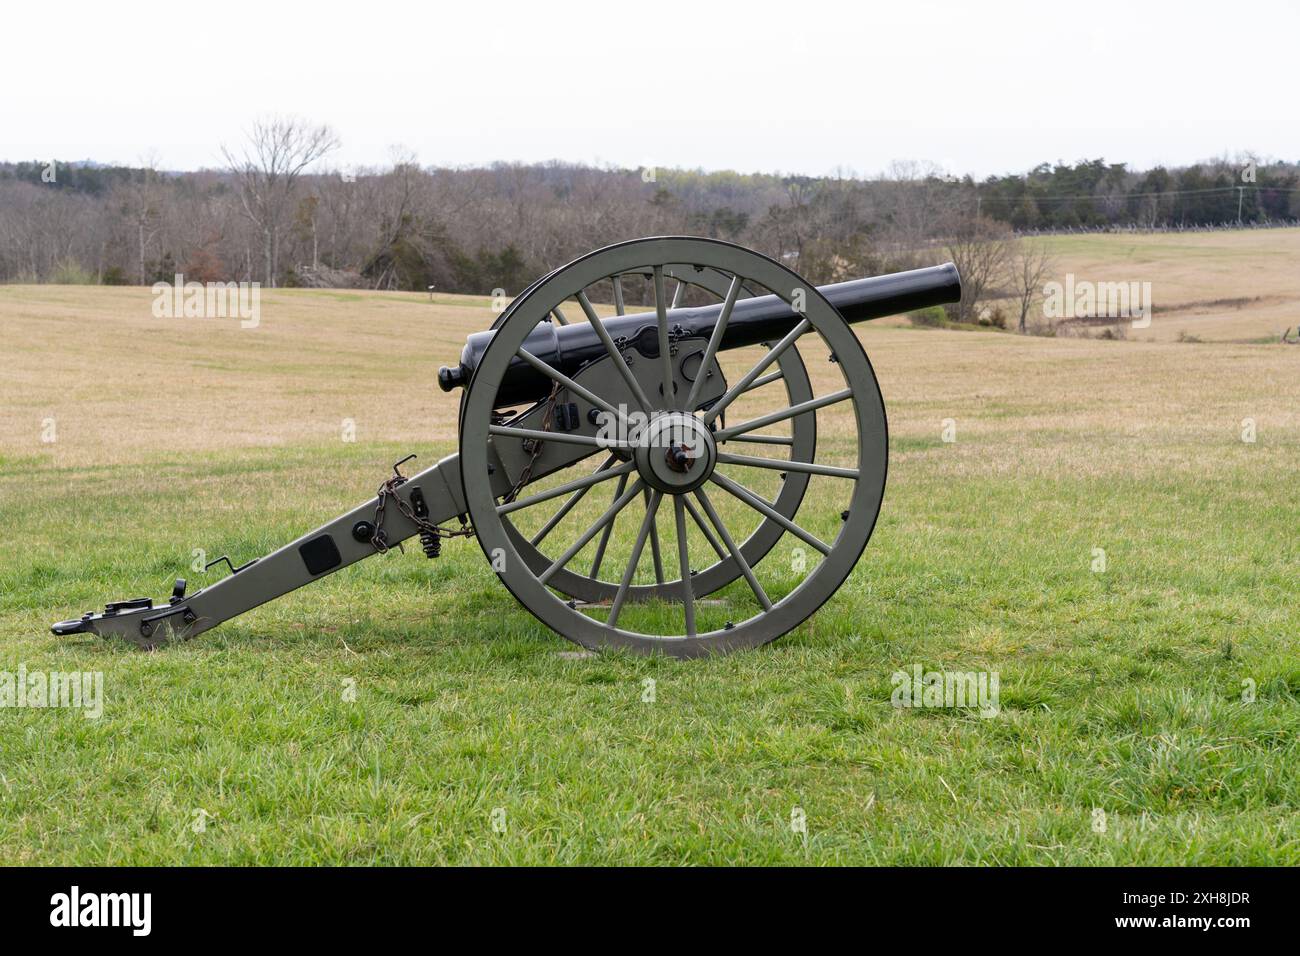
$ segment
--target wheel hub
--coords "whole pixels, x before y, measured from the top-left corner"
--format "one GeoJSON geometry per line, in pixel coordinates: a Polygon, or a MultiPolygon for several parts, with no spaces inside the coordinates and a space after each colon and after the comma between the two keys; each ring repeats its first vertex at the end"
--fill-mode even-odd
{"type": "Polygon", "coordinates": [[[686,494],[707,482],[716,465],[717,451],[715,442],[709,428],[693,415],[682,412],[667,412],[654,417],[643,430],[634,452],[634,458],[639,474],[652,487],[667,494],[686,494]]]}

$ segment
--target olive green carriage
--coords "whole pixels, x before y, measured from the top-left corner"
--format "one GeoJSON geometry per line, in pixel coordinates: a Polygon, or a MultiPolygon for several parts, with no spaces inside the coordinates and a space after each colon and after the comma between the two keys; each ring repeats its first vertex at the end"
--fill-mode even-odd
{"type": "Polygon", "coordinates": [[[757,646],[788,633],[830,599],[850,574],[870,538],[883,498],[888,450],[886,416],[875,374],[850,323],[958,300],[961,282],[952,264],[816,288],[773,259],[730,243],[700,238],[656,237],[620,243],[590,253],[537,280],[509,304],[489,330],[470,336],[458,364],[438,372],[444,390],[461,388],[460,451],[407,478],[396,468],[373,499],[193,594],[180,579],[166,602],[134,598],[53,626],[55,634],[88,633],[122,637],[146,648],[184,639],[415,536],[433,557],[446,537],[475,537],[493,571],[526,609],[560,635],[591,649],[622,648],[687,657],[757,646]],[[811,375],[806,360],[811,345],[830,365],[811,375]],[[797,549],[798,562],[775,558],[783,539],[797,549]],[[820,445],[818,420],[835,416],[820,445]],[[729,381],[720,358],[736,366],[729,381]]]}

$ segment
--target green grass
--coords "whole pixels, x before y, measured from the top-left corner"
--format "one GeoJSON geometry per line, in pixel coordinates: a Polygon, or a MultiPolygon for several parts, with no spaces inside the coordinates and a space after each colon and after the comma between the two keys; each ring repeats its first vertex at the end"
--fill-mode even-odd
{"type": "MultiPolygon", "coordinates": [[[[432,368],[494,319],[485,299],[374,293],[267,292],[259,329],[154,320],[147,289],[0,287],[0,338],[13,352],[0,395],[0,671],[102,671],[105,713],[0,707],[0,858],[9,863],[895,863],[1300,864],[1300,653],[1297,348],[1215,342],[1105,342],[867,326],[861,331],[890,410],[889,483],[877,531],[847,585],[807,623],[763,650],[689,662],[614,654],[582,657],[512,601],[472,541],[448,542],[438,563],[409,552],[368,560],[182,644],[147,653],[89,636],[54,639],[47,625],[123,597],[164,596],[178,573],[197,587],[215,578],[189,572],[195,548],[240,563],[278,547],[372,496],[393,461],[415,450],[423,467],[454,449],[456,398],[435,391],[432,368]],[[1001,713],[986,720],[970,709],[895,709],[891,674],[911,668],[999,673],[1001,713]],[[41,443],[45,420],[58,420],[57,444],[41,443]],[[342,420],[356,421],[356,443],[339,441],[342,420]],[[795,809],[807,816],[807,838],[790,827],[795,809]],[[1106,550],[1106,572],[1090,570],[1095,548],[1106,550]]],[[[1169,254],[1156,277],[1190,303],[1243,295],[1241,271],[1207,276],[1169,254]]],[[[824,540],[836,534],[842,506],[815,481],[796,520],[824,540]]],[[[776,596],[798,581],[787,539],[757,569],[776,596]]],[[[740,583],[700,613],[709,626],[747,613],[754,601],[740,583]]],[[[845,415],[818,413],[819,459],[845,456],[845,415]]],[[[1216,336],[1261,337],[1270,326],[1234,308],[1216,336]]],[[[836,388],[841,366],[807,352],[818,395],[836,388]]],[[[1242,232],[1234,242],[1271,251],[1297,240],[1242,232]]],[[[625,621],[661,622],[668,610],[629,607],[625,621]]],[[[1281,269],[1269,274],[1274,294],[1291,295],[1281,269]]],[[[726,353],[732,377],[749,367],[738,353],[726,353]]]]}
{"type": "MultiPolygon", "coordinates": [[[[1081,469],[1029,469],[1012,476],[965,466],[955,478],[944,458],[975,447],[996,460],[999,434],[962,435],[962,446],[899,436],[879,528],[847,586],[807,624],[762,651],[688,662],[613,654],[578,659],[506,594],[471,541],[450,542],[436,563],[411,550],[362,563],[181,645],[146,654],[89,636],[54,640],[46,626],[112,599],[162,593],[198,547],[242,563],[364,499],[406,444],[338,444],[143,456],[132,464],[56,466],[38,452],[0,459],[0,669],[103,671],[104,717],[94,721],[73,710],[0,709],[0,850],[6,863],[760,863],[1300,864],[1300,664],[1294,445],[1217,448],[1214,469],[1166,470],[1129,482],[1081,469]],[[891,672],[919,663],[928,669],[999,671],[1002,713],[988,720],[966,710],[900,710],[890,706],[891,672]],[[1106,573],[1089,570],[1095,547],[1107,549],[1106,573]],[[789,826],[795,807],[807,816],[807,839],[789,826]],[[1253,704],[1241,699],[1245,679],[1257,688],[1253,704]],[[504,809],[505,832],[493,832],[495,809],[504,809]]],[[[1035,443],[1085,443],[1089,436],[1046,434],[1035,443]]],[[[420,448],[422,463],[452,448],[420,448]]]]}

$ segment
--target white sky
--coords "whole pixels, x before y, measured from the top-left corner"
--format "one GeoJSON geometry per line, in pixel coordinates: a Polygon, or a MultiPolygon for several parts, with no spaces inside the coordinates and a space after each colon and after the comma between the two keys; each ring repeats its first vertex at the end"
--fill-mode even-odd
{"type": "Polygon", "coordinates": [[[219,145],[237,142],[255,117],[275,112],[332,124],[343,142],[334,166],[383,165],[396,144],[414,151],[422,164],[454,165],[503,160],[547,160],[824,174],[840,168],[871,176],[896,159],[930,160],[959,175],[1023,171],[1042,161],[1103,157],[1144,168],[1251,150],[1263,157],[1300,161],[1299,72],[1291,48],[1300,32],[1300,4],[1293,0],[1226,2],[931,0],[608,2],[480,0],[305,3],[65,2],[10,2],[0,16],[0,159],[86,159],[134,163],[152,151],[169,170],[221,165],[219,145]]]}

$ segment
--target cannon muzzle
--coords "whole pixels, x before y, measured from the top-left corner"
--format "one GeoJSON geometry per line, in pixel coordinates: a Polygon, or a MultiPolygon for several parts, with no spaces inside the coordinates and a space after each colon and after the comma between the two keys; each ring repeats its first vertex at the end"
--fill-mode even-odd
{"type": "MultiPolygon", "coordinates": [[[[960,276],[954,264],[948,264],[826,285],[817,288],[850,324],[958,301],[961,294],[960,276]]],[[[607,354],[600,338],[587,322],[558,326],[548,321],[540,323],[524,342],[525,349],[557,370],[571,376],[588,363],[607,354]]],[[[774,294],[737,301],[719,350],[732,349],[780,339],[799,321],[791,306],[774,294]]],[[[514,360],[499,388],[496,399],[502,406],[542,400],[551,389],[551,380],[520,359],[514,360]]],[[[605,326],[613,340],[623,339],[647,357],[658,357],[657,317],[651,312],[606,318],[605,326]]],[[[495,333],[490,330],[469,335],[458,366],[441,368],[437,377],[444,392],[467,385],[483,353],[495,333]]],[[[671,309],[667,315],[678,337],[709,337],[721,313],[721,303],[706,306],[671,309]]]]}

